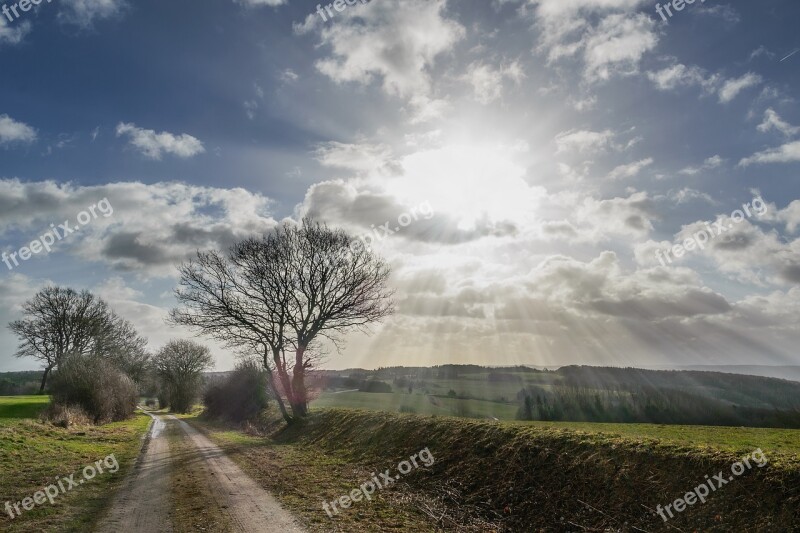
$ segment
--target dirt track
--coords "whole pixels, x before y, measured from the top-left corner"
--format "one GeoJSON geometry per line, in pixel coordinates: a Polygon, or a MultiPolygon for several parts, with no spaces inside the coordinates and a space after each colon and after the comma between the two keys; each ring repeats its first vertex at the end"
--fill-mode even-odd
{"type": "Polygon", "coordinates": [[[101,533],[153,533],[170,532],[186,529],[174,523],[176,516],[171,506],[175,499],[170,493],[174,486],[171,479],[175,459],[172,455],[167,433],[185,441],[192,457],[187,461],[185,457],[181,460],[182,468],[190,468],[192,476],[204,481],[204,512],[223,517],[224,531],[299,533],[304,531],[290,514],[280,506],[273,496],[264,490],[227,457],[219,447],[186,423],[172,416],[153,416],[154,420],[144,450],[109,511],[95,530],[101,533]]]}

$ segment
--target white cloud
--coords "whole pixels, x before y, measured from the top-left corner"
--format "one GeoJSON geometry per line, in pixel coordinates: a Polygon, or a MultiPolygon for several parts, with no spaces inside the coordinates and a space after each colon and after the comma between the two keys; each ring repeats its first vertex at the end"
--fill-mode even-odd
{"type": "Polygon", "coordinates": [[[7,44],[14,45],[19,44],[30,31],[31,31],[32,27],[29,21],[16,22],[14,26],[9,26],[9,25],[5,17],[0,16],[0,46],[7,44]]]}
{"type": "Polygon", "coordinates": [[[748,166],[752,164],[785,163],[800,162],[800,141],[794,141],[775,148],[768,149],[741,160],[739,166],[748,166]]]}
{"type": "MultiPolygon", "coordinates": [[[[406,99],[411,105],[420,120],[438,116],[443,103],[434,97],[431,72],[438,57],[452,49],[465,35],[465,29],[458,23],[445,17],[446,0],[384,0],[364,5],[359,4],[337,15],[335,23],[320,29],[321,43],[331,49],[331,55],[317,61],[316,66],[319,71],[337,83],[355,83],[366,85],[378,80],[386,94],[406,99]]],[[[314,29],[318,15],[311,13],[303,26],[295,26],[295,30],[301,33],[314,29]]]]}
{"type": "MultiPolygon", "coordinates": [[[[73,234],[56,243],[52,253],[68,253],[81,261],[105,263],[112,270],[135,272],[141,278],[175,276],[175,266],[199,249],[225,249],[239,238],[268,230],[277,224],[270,214],[272,202],[266,197],[240,189],[224,189],[194,186],[180,183],[114,183],[92,186],[79,186],[48,181],[23,183],[18,180],[0,180],[0,236],[13,231],[27,235],[32,239],[47,231],[49,224],[70,221],[73,227],[78,213],[106,198],[114,209],[110,217],[100,216],[81,228],[80,233],[73,234]]],[[[24,242],[13,245],[16,250],[24,242]]]]}
{"type": "Polygon", "coordinates": [[[702,87],[710,92],[719,79],[717,75],[710,76],[702,69],[696,66],[687,67],[686,65],[678,63],[657,71],[647,73],[648,78],[655,84],[656,88],[662,91],[668,91],[673,90],[679,87],[698,86],[702,87]]]}
{"type": "Polygon", "coordinates": [[[651,158],[647,158],[627,164],[621,165],[615,168],[609,173],[608,178],[612,180],[630,178],[634,177],[640,173],[645,168],[651,165],[655,161],[651,158]]]}
{"type": "Polygon", "coordinates": [[[356,144],[332,142],[321,144],[315,151],[316,158],[324,166],[347,169],[362,173],[381,172],[395,172],[399,170],[397,164],[393,159],[391,149],[385,145],[376,145],[365,143],[356,144]]]}
{"type": "Polygon", "coordinates": [[[677,191],[669,191],[669,198],[678,204],[686,203],[693,200],[702,200],[710,204],[716,204],[715,200],[708,194],[692,188],[685,187],[677,191]]]}
{"type": "Polygon", "coordinates": [[[593,234],[597,238],[604,238],[610,235],[618,235],[638,237],[646,237],[653,229],[652,221],[656,216],[653,203],[646,192],[636,192],[625,198],[621,197],[599,200],[592,198],[586,198],[577,210],[577,218],[581,223],[589,225],[593,234]]]}
{"type": "Polygon", "coordinates": [[[490,64],[479,62],[474,62],[468,67],[467,72],[462,78],[473,86],[475,99],[480,103],[486,105],[502,97],[504,86],[504,80],[508,79],[518,84],[526,77],[519,62],[515,61],[512,63],[496,68],[490,64]]]}
{"type": "Polygon", "coordinates": [[[770,108],[765,111],[764,120],[757,128],[759,132],[768,132],[773,129],[778,131],[787,137],[791,137],[800,132],[800,127],[795,127],[786,122],[771,108],[770,108]]]}
{"type": "Polygon", "coordinates": [[[65,22],[77,25],[86,28],[91,26],[95,20],[99,20],[119,16],[128,5],[124,0],[59,0],[62,5],[62,8],[59,14],[59,18],[65,22]]]}
{"type": "MultiPolygon", "coordinates": [[[[615,141],[620,134],[609,129],[601,131],[583,130],[570,130],[562,132],[556,135],[555,140],[557,149],[555,154],[571,153],[592,154],[611,150],[619,152],[629,149],[638,143],[642,139],[639,137],[634,137],[626,143],[615,141]]],[[[627,133],[631,133],[634,131],[632,127],[627,133]]]]}
{"type": "Polygon", "coordinates": [[[584,63],[584,78],[589,82],[606,80],[615,75],[626,75],[635,74],[643,55],[657,46],[658,38],[653,19],[642,13],[637,13],[637,9],[645,0],[529,0],[528,4],[534,6],[534,20],[540,34],[539,49],[545,52],[550,63],[566,58],[581,57],[584,63]]]}
{"type": "Polygon", "coordinates": [[[234,0],[234,2],[249,7],[259,7],[264,6],[271,7],[275,7],[288,4],[288,0],[234,0]]]}
{"type": "Polygon", "coordinates": [[[280,78],[284,83],[293,83],[299,79],[299,75],[291,69],[286,69],[280,73],[280,78]]]}
{"type": "Polygon", "coordinates": [[[762,83],[763,80],[761,76],[753,73],[747,73],[739,78],[731,79],[725,81],[719,91],[719,99],[720,103],[728,103],[735,99],[740,93],[748,88],[756,86],[762,83]]]}
{"type": "Polygon", "coordinates": [[[612,146],[615,135],[613,131],[607,129],[599,132],[587,130],[572,130],[559,133],[555,139],[558,154],[571,152],[592,153],[605,150],[612,146]]]}
{"type": "Polygon", "coordinates": [[[24,123],[15,120],[5,114],[0,115],[0,146],[5,146],[14,143],[33,143],[37,138],[37,134],[35,129],[24,123]]]}
{"type": "Polygon", "coordinates": [[[584,57],[586,64],[585,77],[590,80],[607,80],[613,75],[632,75],[638,73],[638,64],[645,53],[655,48],[658,42],[658,37],[654,30],[654,20],[646,15],[615,14],[604,18],[594,31],[590,32],[586,39],[584,57]]]}
{"type": "Polygon", "coordinates": [[[704,161],[702,165],[698,166],[693,166],[687,167],[679,171],[680,174],[685,175],[696,175],[704,171],[709,170],[715,169],[721,166],[725,161],[722,157],[718,155],[713,156],[708,158],[704,161]]]}
{"type": "Polygon", "coordinates": [[[127,136],[131,145],[147,157],[151,159],[160,160],[164,153],[175,155],[182,158],[188,158],[205,152],[205,148],[200,140],[188,134],[175,135],[168,132],[157,133],[153,130],[139,128],[133,123],[119,123],[116,129],[117,136],[127,136]]]}

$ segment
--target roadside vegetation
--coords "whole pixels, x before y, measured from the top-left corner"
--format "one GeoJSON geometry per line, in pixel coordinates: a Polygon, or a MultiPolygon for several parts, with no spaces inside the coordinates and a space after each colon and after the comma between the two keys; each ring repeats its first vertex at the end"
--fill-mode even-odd
{"type": "Polygon", "coordinates": [[[601,531],[633,526],[648,531],[662,531],[664,526],[652,510],[679,497],[709,476],[729,469],[740,457],[753,451],[752,437],[769,460],[768,467],[750,472],[721,489],[703,505],[693,506],[669,523],[684,530],[723,531],[789,531],[800,519],[800,443],[795,433],[782,430],[746,430],[673,426],[663,439],[657,429],[641,428],[645,436],[619,433],[617,424],[608,431],[518,423],[503,423],[346,410],[325,410],[313,413],[303,424],[267,433],[267,437],[249,435],[201,420],[192,420],[249,473],[291,509],[305,518],[315,531],[435,530],[482,531],[490,530],[531,531],[551,529],[601,531]],[[334,500],[371,478],[371,473],[395,467],[398,461],[427,446],[436,460],[432,468],[415,470],[391,488],[379,492],[372,502],[358,504],[329,519],[320,502],[334,500]]]}
{"type": "Polygon", "coordinates": [[[19,502],[54,482],[55,476],[66,477],[113,453],[121,466],[116,473],[97,475],[93,480],[56,497],[54,506],[46,501],[12,520],[7,514],[0,514],[0,531],[27,533],[31,531],[74,532],[87,531],[97,518],[98,514],[110,503],[112,494],[129,471],[141,448],[142,438],[150,423],[150,418],[142,413],[122,421],[99,426],[91,424],[64,428],[39,420],[40,412],[48,406],[48,396],[31,396],[0,397],[0,502],[19,502]]]}

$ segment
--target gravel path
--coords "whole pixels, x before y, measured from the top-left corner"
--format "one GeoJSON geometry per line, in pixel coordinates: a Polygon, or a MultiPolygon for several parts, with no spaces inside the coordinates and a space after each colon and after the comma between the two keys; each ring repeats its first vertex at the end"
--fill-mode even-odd
{"type": "Polygon", "coordinates": [[[209,511],[225,515],[226,531],[250,533],[304,533],[305,531],[291,515],[266,491],[248,476],[216,445],[187,423],[172,416],[155,416],[151,414],[154,419],[145,448],[136,465],[115,499],[112,508],[96,529],[100,533],[160,533],[173,531],[172,514],[170,507],[171,474],[173,460],[165,433],[166,425],[177,425],[182,430],[179,434],[193,445],[192,449],[197,458],[187,463],[197,472],[198,478],[208,480],[209,511]]]}

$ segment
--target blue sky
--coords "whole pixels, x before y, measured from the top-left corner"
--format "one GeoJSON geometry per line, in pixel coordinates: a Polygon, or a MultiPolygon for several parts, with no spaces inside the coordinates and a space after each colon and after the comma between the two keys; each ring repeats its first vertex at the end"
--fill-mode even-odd
{"type": "MultiPolygon", "coordinates": [[[[433,210],[375,245],[393,266],[399,313],[368,335],[353,335],[342,352],[329,355],[328,367],[459,363],[504,364],[796,364],[800,302],[800,118],[795,97],[800,67],[797,3],[785,0],[695,2],[664,23],[652,2],[637,0],[381,0],[350,6],[325,23],[315,12],[317,3],[295,0],[187,1],[56,0],[0,23],[0,244],[5,254],[15,253],[43,233],[106,198],[114,210],[9,271],[2,263],[0,321],[17,319],[22,303],[48,282],[95,290],[147,335],[154,350],[171,337],[193,334],[166,326],[162,318],[174,303],[175,267],[198,249],[221,248],[240,238],[310,214],[360,235],[425,205],[433,210]],[[729,230],[662,267],[656,257],[716,221],[729,230]],[[731,222],[730,215],[755,198],[763,199],[764,211],[731,222]]],[[[0,370],[29,369],[35,363],[13,358],[15,339],[4,329],[0,334],[0,370]]],[[[216,346],[218,369],[231,368],[233,357],[216,346]]]]}

